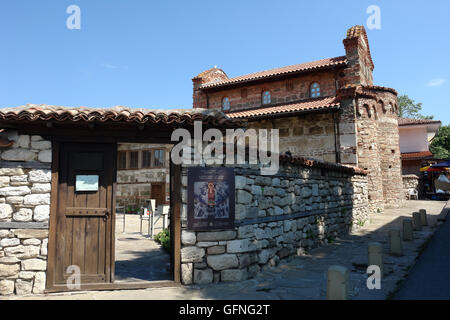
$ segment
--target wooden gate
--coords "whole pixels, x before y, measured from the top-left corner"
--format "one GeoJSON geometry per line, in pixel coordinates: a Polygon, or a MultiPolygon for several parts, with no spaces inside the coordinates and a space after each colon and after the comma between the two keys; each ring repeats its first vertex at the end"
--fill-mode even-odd
{"type": "Polygon", "coordinates": [[[72,276],[73,268],[67,269],[71,266],[77,266],[80,271],[81,285],[79,289],[86,290],[132,289],[171,286],[180,283],[181,227],[180,221],[181,201],[180,187],[181,183],[181,168],[171,164],[170,182],[171,200],[171,258],[174,281],[164,281],[125,283],[114,283],[114,258],[115,199],[117,144],[113,142],[94,143],[90,142],[77,143],[62,141],[53,141],[52,172],[52,190],[51,199],[49,245],[48,249],[47,292],[71,291],[75,289],[67,287],[67,279],[72,276]]]}
{"type": "Polygon", "coordinates": [[[59,158],[59,176],[56,217],[56,236],[53,272],[53,285],[64,285],[75,268],[79,268],[81,275],[81,284],[103,284],[113,282],[114,268],[114,190],[116,171],[116,144],[62,143],[60,147],[59,158]],[[73,266],[67,273],[69,266],[73,266]]]}

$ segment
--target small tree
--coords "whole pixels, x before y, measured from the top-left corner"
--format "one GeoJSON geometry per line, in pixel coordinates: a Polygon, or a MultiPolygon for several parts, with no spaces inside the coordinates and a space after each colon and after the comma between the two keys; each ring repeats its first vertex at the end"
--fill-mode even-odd
{"type": "Polygon", "coordinates": [[[398,98],[399,113],[399,117],[403,118],[424,119],[433,119],[433,116],[425,116],[420,113],[422,109],[422,103],[417,103],[406,95],[399,95],[398,98]]]}
{"type": "Polygon", "coordinates": [[[438,159],[449,159],[450,157],[450,127],[448,124],[447,126],[443,126],[440,128],[438,133],[434,138],[430,146],[430,150],[433,154],[434,157],[438,159]]]}

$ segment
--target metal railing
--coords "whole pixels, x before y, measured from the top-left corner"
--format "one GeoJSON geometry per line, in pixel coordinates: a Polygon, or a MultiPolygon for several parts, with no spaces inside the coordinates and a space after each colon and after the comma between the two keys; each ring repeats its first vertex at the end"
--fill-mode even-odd
{"type": "Polygon", "coordinates": [[[148,235],[152,240],[154,237],[154,233],[156,224],[162,219],[162,229],[164,230],[168,225],[168,219],[169,215],[170,207],[169,205],[161,205],[156,208],[155,201],[154,199],[150,199],[146,201],[147,203],[147,207],[141,207],[140,216],[140,232],[142,235],[143,224],[143,220],[148,220],[148,235]]]}
{"type": "MultiPolygon", "coordinates": [[[[162,220],[162,231],[168,227],[168,222],[170,211],[170,205],[161,205],[154,209],[155,205],[154,199],[148,199],[146,206],[142,206],[139,211],[140,228],[139,232],[143,235],[143,221],[147,220],[148,222],[147,234],[152,240],[154,237],[155,229],[161,229],[156,227],[157,223],[162,220]]],[[[126,227],[126,205],[122,206],[116,206],[116,220],[121,217],[122,221],[122,233],[125,233],[126,227]]]]}

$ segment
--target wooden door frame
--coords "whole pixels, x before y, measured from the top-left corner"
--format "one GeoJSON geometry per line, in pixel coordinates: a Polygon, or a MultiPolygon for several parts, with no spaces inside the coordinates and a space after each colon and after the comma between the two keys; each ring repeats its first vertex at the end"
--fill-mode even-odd
{"type": "MultiPolygon", "coordinates": [[[[181,166],[170,163],[169,175],[172,182],[172,174],[173,176],[174,186],[171,185],[171,199],[173,196],[173,208],[171,208],[171,235],[173,247],[171,251],[173,275],[174,280],[137,282],[121,283],[114,283],[114,272],[115,256],[114,258],[115,241],[111,242],[112,256],[111,283],[97,284],[81,284],[79,290],[70,289],[65,285],[55,284],[55,273],[57,232],[56,227],[58,207],[59,172],[60,166],[59,160],[60,156],[59,152],[61,143],[103,143],[100,141],[79,141],[73,138],[67,139],[53,137],[52,142],[51,186],[51,196],[49,226],[47,263],[46,278],[46,286],[45,293],[58,292],[90,290],[104,290],[137,289],[164,287],[172,287],[181,285],[181,222],[180,218],[181,214],[181,166]]],[[[113,201],[112,226],[113,238],[115,238],[115,201],[116,181],[113,184],[113,201]]],[[[114,169],[117,174],[117,166],[114,169]]]]}
{"type": "MultiPolygon", "coordinates": [[[[153,195],[153,187],[154,185],[161,186],[161,195],[162,199],[158,199],[163,201],[159,205],[163,205],[166,204],[166,186],[166,182],[161,182],[157,181],[159,182],[150,182],[151,191],[150,189],[151,194],[151,198],[156,200],[153,195]]],[[[158,203],[157,205],[156,203],[156,207],[158,207],[158,203]]],[[[169,171],[170,172],[170,168],[169,171]]],[[[170,175],[170,173],[168,174],[170,175]]]]}
{"type": "Polygon", "coordinates": [[[173,268],[174,282],[181,284],[181,208],[182,204],[181,189],[181,185],[182,181],[181,176],[182,171],[181,169],[181,165],[176,165],[170,162],[170,167],[169,171],[170,175],[170,203],[171,207],[170,214],[170,221],[171,247],[173,248],[171,254],[172,262],[171,267],[173,268]]]}

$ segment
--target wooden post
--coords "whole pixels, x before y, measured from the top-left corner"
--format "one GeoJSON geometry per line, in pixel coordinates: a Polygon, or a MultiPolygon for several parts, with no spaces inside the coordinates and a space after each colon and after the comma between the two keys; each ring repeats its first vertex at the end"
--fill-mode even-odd
{"type": "Polygon", "coordinates": [[[399,256],[403,255],[402,240],[401,241],[400,230],[398,229],[392,229],[390,231],[389,229],[389,234],[390,254],[392,255],[399,256]]]}
{"type": "Polygon", "coordinates": [[[427,211],[424,209],[420,209],[419,211],[421,226],[428,226],[427,215],[427,211]]]}
{"type": "Polygon", "coordinates": [[[412,241],[413,239],[413,221],[410,219],[403,219],[403,240],[406,241],[412,241]]]}
{"type": "Polygon", "coordinates": [[[383,276],[384,267],[383,260],[383,253],[382,244],[378,242],[369,242],[368,245],[368,266],[372,265],[376,265],[379,267],[381,272],[381,276],[383,276]]]}
{"type": "Polygon", "coordinates": [[[420,217],[420,213],[418,212],[413,212],[413,227],[415,231],[419,231],[422,230],[420,217]]]}
{"type": "Polygon", "coordinates": [[[348,269],[342,266],[335,265],[328,268],[327,294],[327,300],[348,300],[348,280],[349,276],[348,269]]]}

